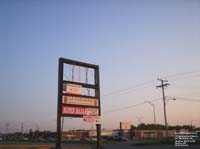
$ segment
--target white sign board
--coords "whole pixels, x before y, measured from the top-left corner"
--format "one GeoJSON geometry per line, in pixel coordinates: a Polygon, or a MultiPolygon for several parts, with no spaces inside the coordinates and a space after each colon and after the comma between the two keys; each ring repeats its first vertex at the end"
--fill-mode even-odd
{"type": "Polygon", "coordinates": [[[100,116],[83,116],[83,122],[88,123],[101,124],[101,121],[100,116]]]}
{"type": "Polygon", "coordinates": [[[120,122],[120,129],[124,130],[128,130],[131,129],[131,125],[130,122],[120,122]]]}
{"type": "Polygon", "coordinates": [[[67,93],[72,94],[81,95],[82,90],[82,86],[80,85],[71,84],[67,84],[66,94],[67,93]]]}

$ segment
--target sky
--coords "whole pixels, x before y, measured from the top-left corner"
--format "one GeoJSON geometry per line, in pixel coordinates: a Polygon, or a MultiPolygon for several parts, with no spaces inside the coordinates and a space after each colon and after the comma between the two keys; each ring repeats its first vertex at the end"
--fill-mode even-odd
{"type": "MultiPolygon", "coordinates": [[[[102,110],[102,128],[113,129],[119,129],[119,121],[128,121],[135,125],[139,124],[139,117],[143,123],[153,123],[153,111],[151,105],[147,104],[143,104],[140,106],[133,106],[136,104],[157,99],[154,103],[156,108],[156,122],[164,125],[162,96],[161,89],[156,89],[156,85],[161,83],[156,79],[159,77],[168,80],[171,85],[165,89],[166,96],[178,98],[174,101],[170,99],[167,103],[167,117],[169,125],[176,125],[191,124],[196,126],[200,126],[200,101],[200,95],[199,91],[200,85],[200,30],[199,26],[200,22],[200,0],[170,0],[166,1],[154,0],[150,1],[146,0],[103,0],[99,1],[95,0],[62,0],[58,1],[48,0],[0,0],[0,65],[1,69],[0,78],[0,132],[11,131],[20,131],[22,122],[25,130],[38,128],[42,130],[56,130],[57,87],[58,77],[58,59],[61,57],[100,65],[101,104],[102,110]],[[133,107],[125,108],[132,105],[133,107]]],[[[73,118],[65,118],[64,129],[87,129],[94,128],[94,125],[83,123],[81,119],[73,118]]]]}

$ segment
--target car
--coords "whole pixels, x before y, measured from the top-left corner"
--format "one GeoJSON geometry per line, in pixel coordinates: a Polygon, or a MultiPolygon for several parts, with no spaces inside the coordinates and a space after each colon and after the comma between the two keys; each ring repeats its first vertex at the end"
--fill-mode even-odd
{"type": "Polygon", "coordinates": [[[82,137],[81,136],[80,141],[90,141],[90,138],[86,137],[82,137]]]}
{"type": "Polygon", "coordinates": [[[128,141],[128,138],[121,136],[119,139],[119,141],[128,141]]]}

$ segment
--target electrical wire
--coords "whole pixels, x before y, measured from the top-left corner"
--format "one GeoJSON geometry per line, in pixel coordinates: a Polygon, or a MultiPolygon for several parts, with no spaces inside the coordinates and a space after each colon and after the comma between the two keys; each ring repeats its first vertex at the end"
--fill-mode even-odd
{"type": "MultiPolygon", "coordinates": [[[[114,96],[115,95],[127,93],[137,89],[139,87],[146,86],[144,85],[151,84],[157,80],[151,80],[146,82],[145,82],[135,85],[134,86],[123,89],[113,91],[109,93],[102,95],[102,97],[110,96],[114,96]]],[[[190,74],[199,73],[200,73],[199,69],[198,71],[183,72],[170,75],[168,75],[161,78],[172,78],[178,76],[182,76],[190,74]]],[[[197,76],[199,76],[198,74],[197,76]]]]}
{"type": "Polygon", "coordinates": [[[176,101],[176,99],[180,100],[184,100],[192,102],[200,102],[200,100],[198,99],[185,98],[179,97],[174,97],[166,96],[166,97],[175,99],[176,101]]]}
{"type": "Polygon", "coordinates": [[[113,96],[113,94],[116,95],[126,93],[134,90],[138,88],[139,87],[141,87],[148,84],[153,84],[151,83],[155,82],[155,80],[153,80],[145,82],[135,85],[134,86],[123,89],[118,90],[114,91],[111,92],[106,94],[102,95],[102,97],[109,96],[113,96]]]}
{"type": "MultiPolygon", "coordinates": [[[[121,108],[117,108],[107,111],[103,112],[103,114],[112,113],[112,112],[125,110],[135,107],[140,106],[146,104],[146,103],[144,100],[143,102],[132,105],[126,106],[121,108]]],[[[150,100],[152,102],[160,100],[161,98],[158,99],[150,100]]]]}
{"type": "MultiPolygon", "coordinates": [[[[177,76],[185,76],[186,75],[194,74],[194,73],[200,73],[199,69],[198,71],[181,72],[181,73],[176,73],[176,74],[168,75],[161,78],[168,78],[169,79],[169,78],[173,78],[177,76]]],[[[176,78],[175,79],[176,79],[176,78]]]]}

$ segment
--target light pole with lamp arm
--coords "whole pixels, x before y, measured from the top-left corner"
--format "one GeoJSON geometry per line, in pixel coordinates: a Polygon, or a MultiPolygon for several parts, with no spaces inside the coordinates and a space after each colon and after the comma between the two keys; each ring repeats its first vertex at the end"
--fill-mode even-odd
{"type": "Polygon", "coordinates": [[[150,104],[153,108],[154,120],[154,124],[156,124],[156,117],[155,110],[155,106],[152,102],[148,101],[145,101],[145,102],[150,104]]]}

